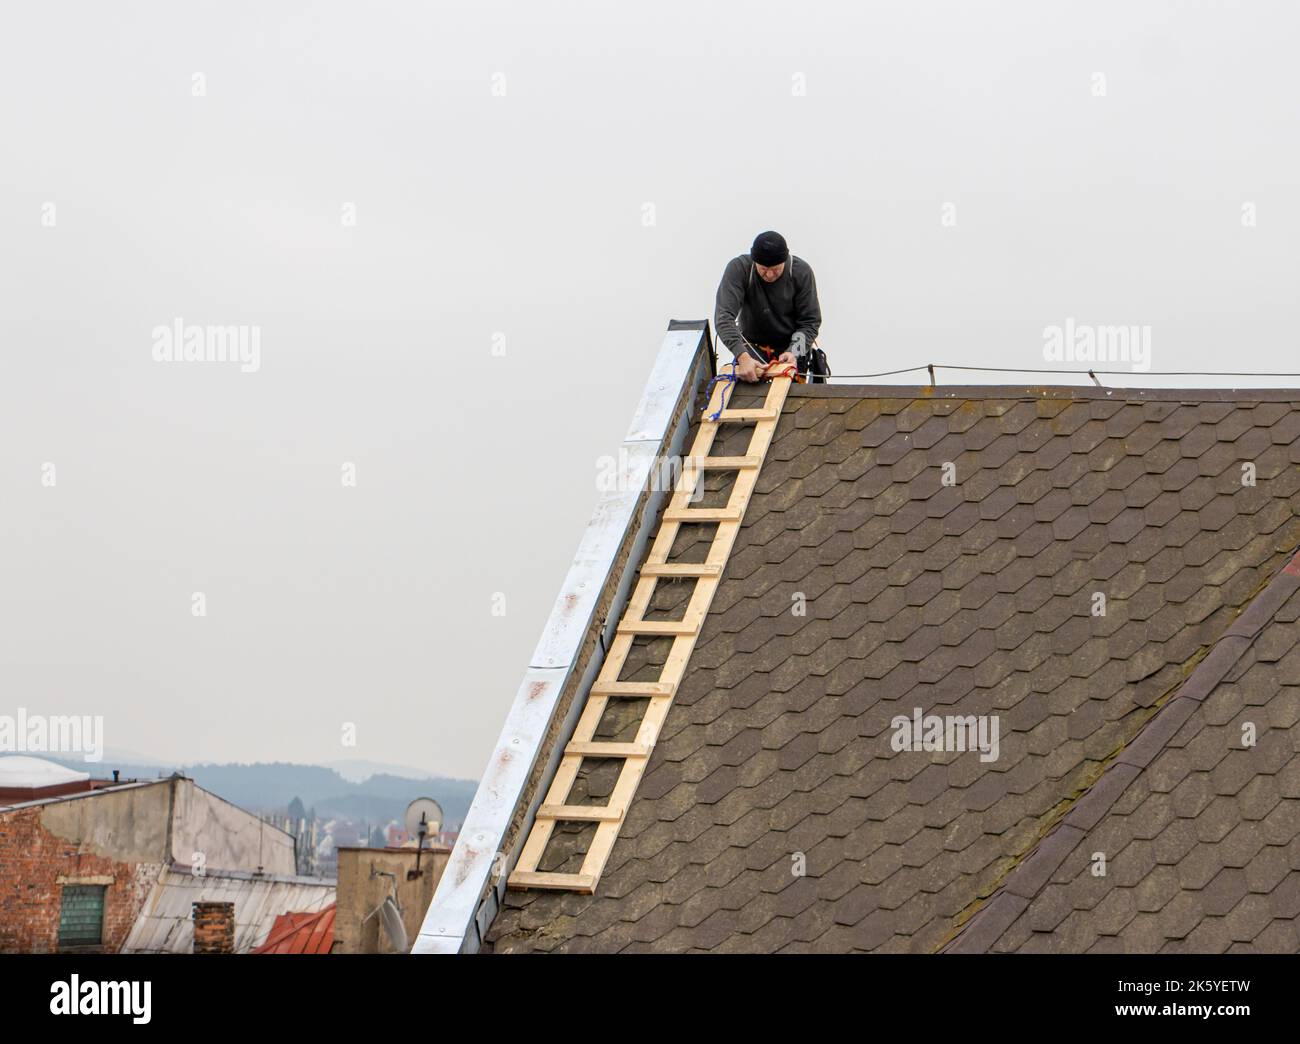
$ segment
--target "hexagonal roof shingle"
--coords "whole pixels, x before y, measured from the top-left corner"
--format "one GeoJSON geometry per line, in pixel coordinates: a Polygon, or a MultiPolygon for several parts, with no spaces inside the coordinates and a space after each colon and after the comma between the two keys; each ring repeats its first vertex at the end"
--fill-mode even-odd
{"type": "MultiPolygon", "coordinates": [[[[486,936],[489,950],[644,951],[1234,950],[1296,950],[1300,907],[1300,599],[1283,570],[1300,544],[1300,393],[1006,388],[916,389],[797,385],[791,392],[711,611],[595,895],[510,890],[486,936]],[[999,757],[985,762],[978,752],[894,750],[892,720],[921,713],[998,719],[999,757]],[[1244,722],[1255,724],[1256,746],[1242,748],[1244,722]],[[1096,851],[1108,856],[1106,876],[1093,875],[1096,851]]],[[[542,869],[572,869],[585,846],[584,827],[557,828],[542,869]]],[[[671,639],[640,639],[622,677],[653,681],[671,639]]],[[[571,802],[604,800],[616,765],[585,764],[571,802]]],[[[649,618],[681,615],[693,580],[660,581],[649,618]]],[[[619,700],[602,723],[601,738],[631,739],[641,707],[619,700]]],[[[697,559],[710,534],[684,524],[673,560],[697,559]]],[[[748,432],[722,429],[713,454],[740,455],[748,432]]],[[[708,472],[712,497],[725,497],[728,474],[708,472]]],[[[739,388],[733,406],[760,394],[739,388]]]]}

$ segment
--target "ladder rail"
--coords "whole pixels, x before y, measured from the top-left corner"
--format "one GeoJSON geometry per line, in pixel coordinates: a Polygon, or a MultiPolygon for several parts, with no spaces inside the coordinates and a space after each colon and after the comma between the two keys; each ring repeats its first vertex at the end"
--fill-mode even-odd
{"type": "Polygon", "coordinates": [[[661,521],[658,533],[639,571],[634,591],[616,628],[615,637],[543,799],[507,886],[514,888],[540,888],[594,894],[679,687],[732,550],[772,440],[791,382],[789,375],[772,378],[762,408],[722,409],[724,384],[717,385],[661,521]],[[538,870],[558,822],[595,823],[595,834],[576,873],[538,870]],[[615,759],[622,762],[606,805],[567,803],[585,758],[615,759]],[[657,679],[651,682],[618,680],[637,635],[669,636],[673,642],[657,679]],[[596,739],[596,734],[611,699],[647,699],[647,706],[632,743],[596,739]],[[680,621],[644,619],[660,579],[695,578],[695,587],[680,621]],[[668,561],[682,525],[702,522],[717,525],[704,563],[676,563],[668,561]],[[692,508],[698,485],[709,470],[732,470],[737,475],[724,508],[692,508]],[[749,445],[742,456],[709,458],[720,423],[753,424],[749,445]]]}

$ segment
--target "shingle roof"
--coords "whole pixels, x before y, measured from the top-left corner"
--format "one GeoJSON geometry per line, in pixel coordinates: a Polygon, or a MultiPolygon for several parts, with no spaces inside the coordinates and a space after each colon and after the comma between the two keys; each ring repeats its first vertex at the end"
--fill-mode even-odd
{"type": "MultiPolygon", "coordinates": [[[[1300,392],[1112,392],[1090,389],[967,388],[942,391],[834,386],[793,389],[696,650],[595,895],[509,891],[487,935],[492,950],[938,951],[973,918],[1016,914],[994,938],[1000,948],[1086,949],[1104,939],[1142,951],[1201,934],[1266,949],[1296,948],[1283,927],[1295,874],[1279,876],[1279,850],[1296,869],[1295,744],[1287,735],[1296,693],[1275,658],[1245,672],[1228,697],[1215,692],[1137,782],[1113,765],[1300,543],[1300,392]],[[1062,846],[1074,836],[1056,828],[1091,788],[1115,802],[1098,827],[1112,837],[1111,877],[1093,879],[1077,860],[1092,834],[1060,866],[1065,877],[1030,898],[1002,890],[1040,846],[1062,846]],[[926,713],[999,716],[1001,757],[892,749],[890,721],[919,707],[926,713]],[[1189,875],[1170,921],[1116,923],[1153,888],[1168,889],[1168,872],[1189,875]],[[1260,710],[1260,745],[1242,759],[1229,755],[1235,700],[1260,710]],[[1178,841],[1189,831],[1223,863],[1209,878],[1185,864],[1199,849],[1178,841]],[[1153,834],[1139,872],[1122,854],[1123,829],[1139,840],[1159,825],[1175,834],[1153,834]],[[1232,834],[1237,816],[1262,823],[1268,838],[1258,853],[1232,834]],[[1276,910],[1249,940],[1238,938],[1260,921],[1259,897],[1276,910]],[[1094,593],[1106,595],[1106,615],[1093,616],[1094,593]],[[956,485],[944,485],[945,463],[954,464],[956,485]],[[1255,484],[1242,484],[1244,463],[1253,464],[1255,484]]],[[[615,766],[588,760],[570,803],[604,801],[615,766]]],[[[585,830],[559,828],[540,869],[573,869],[585,830]]],[[[653,680],[669,641],[641,639],[622,677],[653,680]]],[[[630,739],[640,706],[619,700],[605,720],[601,738],[630,739]]],[[[681,613],[691,581],[660,583],[653,606],[663,619],[681,613]]],[[[685,525],[673,561],[697,556],[707,535],[685,525]]],[[[711,452],[735,456],[748,433],[723,433],[711,452]]],[[[1267,628],[1256,645],[1281,650],[1285,640],[1267,628]]],[[[762,393],[739,388],[734,406],[762,393]]]]}
{"type": "Polygon", "coordinates": [[[965,951],[1219,952],[1300,950],[1300,631],[1300,559],[1298,555],[1262,592],[1119,759],[1109,766],[1087,800],[1076,804],[1030,862],[1018,866],[995,901],[975,917],[952,948],[965,951]],[[1098,852],[1106,859],[1105,876],[1096,873],[1098,852]]]}

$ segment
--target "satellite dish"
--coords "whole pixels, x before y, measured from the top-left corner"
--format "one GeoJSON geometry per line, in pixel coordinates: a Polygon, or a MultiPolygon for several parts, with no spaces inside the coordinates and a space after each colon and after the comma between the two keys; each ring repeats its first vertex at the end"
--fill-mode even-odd
{"type": "Polygon", "coordinates": [[[391,895],[386,897],[379,911],[381,923],[394,949],[399,952],[406,952],[410,947],[399,906],[391,895]]]}
{"type": "Polygon", "coordinates": [[[422,847],[425,840],[432,838],[440,832],[444,819],[442,807],[432,798],[416,798],[409,804],[405,812],[404,823],[408,838],[416,840],[422,847]]]}

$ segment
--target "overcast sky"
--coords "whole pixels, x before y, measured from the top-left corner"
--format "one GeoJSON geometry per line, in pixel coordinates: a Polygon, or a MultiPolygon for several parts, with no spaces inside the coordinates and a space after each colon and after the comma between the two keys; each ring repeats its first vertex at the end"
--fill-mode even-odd
{"type": "MultiPolygon", "coordinates": [[[[178,760],[389,761],[475,778],[485,763],[596,498],[597,459],[621,440],[668,320],[707,317],[721,268],[763,229],[776,228],[816,270],[825,317],[822,344],[840,374],[927,363],[1043,367],[1046,326],[1136,324],[1150,331],[1151,370],[1300,370],[1296,344],[1300,86],[1294,5],[1283,3],[653,3],[408,3],[101,3],[8,5],[0,40],[0,713],[103,714],[107,745],[178,760]],[[259,365],[158,361],[159,333],[176,322],[258,328],[259,365]]],[[[1285,384],[1136,376],[1115,384],[1285,384]]],[[[1008,377],[939,372],[952,384],[1008,377]]]]}

